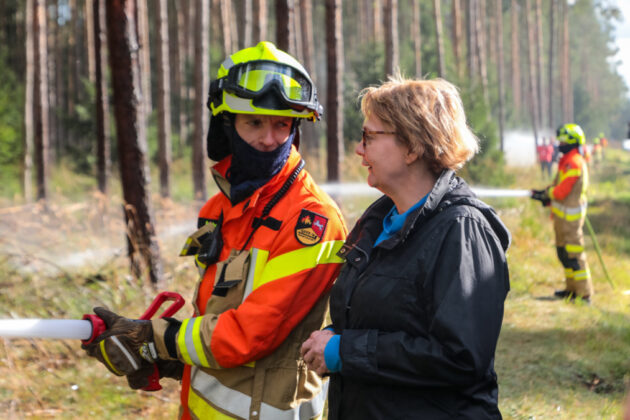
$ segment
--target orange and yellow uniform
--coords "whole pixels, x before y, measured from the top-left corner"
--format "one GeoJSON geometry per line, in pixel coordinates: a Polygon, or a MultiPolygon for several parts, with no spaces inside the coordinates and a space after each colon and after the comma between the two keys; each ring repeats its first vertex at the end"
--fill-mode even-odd
{"type": "Polygon", "coordinates": [[[296,171],[303,161],[293,146],[288,161],[278,174],[240,203],[232,205],[229,199],[229,184],[225,175],[230,165],[231,155],[212,167],[213,175],[222,192],[215,195],[204,205],[199,214],[199,228],[210,227],[213,233],[219,228],[222,242],[217,262],[205,265],[197,255],[197,265],[202,274],[194,297],[195,317],[183,320],[176,337],[178,359],[185,363],[181,397],[181,418],[204,419],[248,418],[253,419],[288,419],[317,418],[322,415],[326,393],[326,384],[312,371],[308,370],[300,356],[300,346],[314,330],[320,329],[325,320],[329,292],[343,262],[336,254],[343,244],[347,231],[340,210],[328,195],[321,190],[306,171],[296,171]],[[298,175],[267,215],[265,209],[295,171],[298,175]]]}
{"type": "Polygon", "coordinates": [[[583,225],[586,216],[587,206],[588,171],[586,161],[576,148],[563,155],[558,164],[558,170],[553,185],[547,188],[547,193],[551,201],[551,206],[558,257],[565,270],[566,290],[572,292],[581,297],[591,296],[593,292],[592,283],[584,249],[583,225]]]}

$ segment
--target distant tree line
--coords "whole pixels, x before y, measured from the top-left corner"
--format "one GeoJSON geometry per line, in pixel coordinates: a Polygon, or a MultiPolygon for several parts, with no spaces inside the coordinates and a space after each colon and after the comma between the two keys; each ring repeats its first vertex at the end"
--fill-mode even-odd
{"type": "Polygon", "coordinates": [[[303,126],[302,151],[307,155],[326,157],[327,179],[339,181],[344,152],[360,135],[361,118],[356,98],[360,89],[385,79],[398,69],[410,77],[444,77],[460,87],[471,125],[483,141],[483,154],[474,160],[469,173],[473,179],[487,172],[487,161],[500,161],[506,131],[513,129],[531,129],[535,138],[548,135],[561,123],[574,120],[593,136],[602,130],[612,137],[623,136],[630,107],[623,81],[612,62],[612,23],[621,16],[618,9],[605,0],[447,0],[327,0],[323,2],[310,0],[5,0],[0,5],[0,163],[21,178],[25,201],[48,198],[49,167],[63,160],[72,164],[76,171],[94,174],[96,187],[106,195],[114,161],[119,167],[126,207],[130,254],[141,255],[151,269],[152,282],[162,278],[148,192],[150,162],[159,168],[159,190],[162,197],[171,197],[171,167],[173,159],[190,155],[194,200],[206,199],[205,140],[209,114],[205,106],[208,85],[225,55],[263,40],[270,40],[302,61],[319,88],[320,101],[325,105],[324,124],[303,126]]]}

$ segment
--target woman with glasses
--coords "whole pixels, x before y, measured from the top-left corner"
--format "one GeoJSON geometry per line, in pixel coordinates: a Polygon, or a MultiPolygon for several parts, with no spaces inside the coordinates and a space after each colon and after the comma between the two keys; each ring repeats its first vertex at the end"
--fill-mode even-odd
{"type": "Polygon", "coordinates": [[[455,87],[444,80],[408,80],[396,75],[380,86],[367,88],[362,93],[361,108],[365,118],[361,140],[355,150],[368,170],[367,183],[385,194],[366,210],[351,232],[339,253],[346,261],[331,293],[331,327],[313,333],[301,348],[306,365],[321,375],[330,375],[329,402],[329,419],[440,419],[446,418],[499,419],[497,378],[493,367],[495,350],[502,322],[504,301],[509,289],[509,278],[505,252],[510,242],[510,234],[491,207],[477,199],[465,182],[454,173],[478,151],[478,141],[468,127],[460,97],[455,87]]]}
{"type": "Polygon", "coordinates": [[[211,172],[220,191],[210,198],[199,212],[197,231],[190,236],[181,254],[193,257],[201,276],[195,288],[193,302],[194,314],[182,320],[164,319],[142,322],[128,320],[102,308],[95,311],[107,323],[108,331],[87,347],[88,354],[97,358],[118,375],[126,375],[132,388],[145,387],[155,363],[161,375],[182,380],[180,419],[244,419],[265,420],[318,418],[323,414],[327,383],[306,367],[300,356],[300,346],[313,330],[321,328],[327,313],[328,294],[343,262],[338,255],[347,232],[339,207],[312,180],[297,149],[300,120],[317,121],[322,113],[315,88],[308,74],[297,60],[266,41],[256,46],[238,51],[225,59],[210,87],[208,105],[212,115],[207,141],[209,158],[216,162],[211,172]]]}

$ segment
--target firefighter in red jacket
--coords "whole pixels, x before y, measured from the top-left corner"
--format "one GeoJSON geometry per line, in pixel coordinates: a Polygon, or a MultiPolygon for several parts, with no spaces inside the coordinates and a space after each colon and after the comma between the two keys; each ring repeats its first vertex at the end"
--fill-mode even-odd
{"type": "Polygon", "coordinates": [[[560,143],[559,150],[563,155],[558,164],[558,171],[552,185],[543,190],[532,190],[532,198],[540,201],[545,205],[551,206],[556,242],[557,255],[564,268],[566,286],[564,290],[559,290],[554,293],[555,297],[564,299],[568,298],[572,300],[578,297],[588,302],[593,294],[593,287],[584,249],[583,226],[586,215],[587,205],[588,172],[587,165],[583,156],[585,143],[585,137],[581,128],[576,124],[565,124],[558,129],[557,138],[560,143]]]}
{"type": "Polygon", "coordinates": [[[186,320],[160,319],[144,322],[126,319],[99,307],[94,311],[106,321],[109,330],[86,350],[100,360],[114,373],[126,375],[132,388],[146,386],[144,371],[156,363],[164,375],[182,380],[180,417],[186,419],[249,419],[318,418],[323,412],[327,385],[300,359],[300,347],[312,331],[320,328],[326,317],[328,294],[342,261],[337,255],[347,233],[340,210],[332,200],[315,184],[297,150],[299,122],[304,119],[318,120],[322,111],[313,82],[298,61],[268,42],[261,42],[257,46],[239,51],[226,59],[220,67],[217,79],[211,83],[208,104],[212,114],[208,138],[208,157],[217,162],[211,171],[220,191],[204,205],[199,214],[198,231],[189,237],[181,255],[193,255],[201,274],[194,297],[194,315],[186,320]]]}

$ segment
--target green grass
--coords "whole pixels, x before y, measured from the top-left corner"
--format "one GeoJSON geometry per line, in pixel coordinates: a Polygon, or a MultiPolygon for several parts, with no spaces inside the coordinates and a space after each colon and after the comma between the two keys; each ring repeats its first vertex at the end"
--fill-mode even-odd
{"type": "MultiPolygon", "coordinates": [[[[506,302],[504,323],[496,355],[496,367],[500,388],[500,407],[505,419],[619,419],[630,367],[630,270],[630,154],[608,149],[608,157],[604,165],[592,171],[589,217],[595,229],[607,268],[616,285],[614,290],[606,280],[590,239],[586,237],[586,247],[596,293],[590,306],[547,299],[554,290],[563,287],[563,272],[555,254],[553,233],[548,210],[528,199],[485,200],[495,207],[514,236],[508,253],[511,275],[511,290],[506,302]]],[[[74,190],[68,188],[72,174],[57,168],[53,180],[55,195],[47,212],[37,206],[0,214],[0,318],[13,317],[77,318],[102,304],[129,317],[139,317],[156,293],[142,282],[129,277],[126,256],[93,257],[82,269],[62,266],[59,255],[92,248],[125,247],[118,189],[114,184],[112,196],[106,200],[94,193],[87,179],[78,183],[74,190]]],[[[163,379],[164,390],[158,393],[136,392],[127,388],[125,380],[111,375],[104,367],[85,356],[78,342],[66,340],[0,340],[0,412],[3,418],[62,418],[149,419],[176,418],[178,403],[178,383],[163,379]]],[[[184,161],[176,166],[174,180],[174,201],[154,199],[158,234],[166,224],[194,223],[195,210],[189,199],[192,194],[184,161]]],[[[186,234],[180,234],[159,239],[170,290],[181,292],[189,303],[197,275],[190,259],[176,257],[186,234]]],[[[545,185],[536,168],[510,170],[514,188],[537,188],[545,185]]],[[[351,226],[372,199],[343,200],[341,206],[351,226]]],[[[345,180],[365,180],[364,170],[352,156],[347,156],[345,180]]],[[[322,182],[319,162],[308,166],[322,182]]],[[[3,207],[16,206],[20,202],[7,199],[3,207]]],[[[181,316],[192,312],[188,303],[181,316]]]]}

